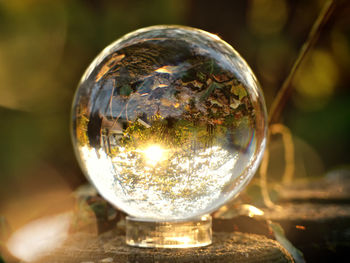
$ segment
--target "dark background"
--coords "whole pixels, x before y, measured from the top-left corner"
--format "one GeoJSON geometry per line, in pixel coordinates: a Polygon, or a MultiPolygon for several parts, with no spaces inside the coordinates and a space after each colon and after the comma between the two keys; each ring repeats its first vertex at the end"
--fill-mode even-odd
{"type": "MultiPolygon", "coordinates": [[[[257,0],[243,1],[221,0],[147,0],[121,0],[117,1],[97,0],[48,1],[42,0],[0,0],[0,215],[5,215],[12,226],[16,228],[39,214],[49,206],[56,205],[86,180],[80,170],[74,156],[69,133],[71,104],[73,95],[80,78],[91,61],[104,47],[124,34],[142,27],[159,24],[178,24],[197,27],[218,35],[233,46],[246,60],[262,85],[268,109],[289,71],[311,27],[325,2],[320,0],[301,1],[281,0],[257,0]]],[[[350,142],[350,93],[349,89],[350,43],[350,4],[343,4],[334,14],[323,31],[316,45],[304,61],[293,82],[294,92],[283,113],[283,123],[292,130],[296,151],[296,177],[307,177],[321,176],[330,171],[350,164],[349,150],[350,142]]],[[[283,168],[283,160],[278,153],[282,147],[277,145],[272,151],[271,166],[271,177],[277,177],[283,168]]]]}

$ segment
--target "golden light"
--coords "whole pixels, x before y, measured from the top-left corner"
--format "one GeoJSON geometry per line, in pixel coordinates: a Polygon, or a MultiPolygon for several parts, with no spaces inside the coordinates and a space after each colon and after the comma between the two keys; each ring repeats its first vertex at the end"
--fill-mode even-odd
{"type": "Polygon", "coordinates": [[[67,212],[58,215],[41,218],[31,222],[16,231],[9,239],[6,244],[10,253],[14,256],[25,262],[29,262],[37,260],[59,247],[60,247],[67,238],[72,215],[71,213],[67,212]]]}
{"type": "Polygon", "coordinates": [[[300,225],[296,225],[295,227],[300,230],[304,230],[307,228],[304,226],[300,225]]]}
{"type": "Polygon", "coordinates": [[[164,149],[159,145],[151,145],[149,146],[143,150],[144,157],[146,161],[147,164],[153,166],[157,165],[160,162],[165,160],[167,151],[164,149]]]}
{"type": "Polygon", "coordinates": [[[283,28],[287,21],[288,17],[288,4],[286,0],[254,0],[250,2],[250,7],[248,10],[247,19],[248,17],[248,24],[254,33],[262,36],[279,33],[283,28]]]}
{"type": "Polygon", "coordinates": [[[170,237],[166,238],[166,242],[167,241],[171,243],[181,243],[181,245],[177,247],[182,248],[187,248],[189,243],[190,244],[193,243],[193,238],[186,236],[182,236],[176,237],[177,236],[173,237],[170,237]]]}
{"type": "Polygon", "coordinates": [[[251,217],[260,216],[264,215],[264,212],[258,208],[254,206],[247,204],[243,204],[241,207],[242,211],[244,211],[247,215],[247,216],[251,217]]]}
{"type": "Polygon", "coordinates": [[[321,49],[315,49],[308,57],[302,65],[301,68],[296,75],[294,82],[295,87],[298,96],[294,100],[296,106],[304,110],[316,110],[325,106],[335,91],[339,77],[339,70],[336,62],[331,53],[321,49]]]}

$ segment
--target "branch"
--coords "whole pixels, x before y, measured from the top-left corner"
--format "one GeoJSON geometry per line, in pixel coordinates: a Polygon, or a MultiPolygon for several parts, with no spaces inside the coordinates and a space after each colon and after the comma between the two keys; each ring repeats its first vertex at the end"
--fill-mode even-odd
{"type": "Polygon", "coordinates": [[[291,84],[294,76],[301,64],[301,63],[307,54],[317,41],[321,31],[333,13],[334,12],[337,0],[328,0],[313,25],[306,41],[303,45],[293,66],[289,74],[283,83],[281,88],[278,93],[270,108],[268,124],[270,126],[275,123],[279,122],[282,112],[292,92],[293,88],[291,84]]]}

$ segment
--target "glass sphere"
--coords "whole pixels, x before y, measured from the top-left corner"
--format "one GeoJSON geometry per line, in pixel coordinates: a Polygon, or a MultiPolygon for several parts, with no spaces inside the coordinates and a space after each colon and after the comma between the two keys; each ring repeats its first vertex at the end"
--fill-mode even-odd
{"type": "Polygon", "coordinates": [[[209,213],[218,208],[238,194],[254,175],[261,160],[266,141],[266,110],[263,95],[256,78],[247,64],[233,48],[217,36],[198,29],[180,26],[154,26],[135,31],[126,35],[103,50],[88,68],[81,80],[74,99],[72,114],[72,135],[77,157],[84,172],[102,196],[115,206],[133,217],[156,221],[167,221],[192,218],[209,213]]]}

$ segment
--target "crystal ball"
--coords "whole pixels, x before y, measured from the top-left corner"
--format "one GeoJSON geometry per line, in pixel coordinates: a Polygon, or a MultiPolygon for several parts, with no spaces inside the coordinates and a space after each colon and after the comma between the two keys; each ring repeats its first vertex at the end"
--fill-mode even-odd
{"type": "Polygon", "coordinates": [[[116,207],[133,217],[156,221],[167,221],[193,218],[212,212],[237,195],[251,179],[259,166],[266,143],[266,108],[263,95],[255,76],[243,58],[228,44],[215,35],[198,29],[180,26],[153,26],[129,33],[105,48],[88,67],[81,80],[75,95],[72,112],[72,138],[77,157],[84,173],[102,196],[116,207]]]}

